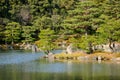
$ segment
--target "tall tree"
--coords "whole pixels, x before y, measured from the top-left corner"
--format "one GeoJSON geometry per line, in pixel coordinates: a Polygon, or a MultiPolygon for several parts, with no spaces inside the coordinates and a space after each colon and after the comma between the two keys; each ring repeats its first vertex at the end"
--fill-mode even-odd
{"type": "Polygon", "coordinates": [[[105,24],[102,24],[100,28],[97,29],[99,30],[97,30],[99,34],[100,39],[99,37],[100,40],[101,38],[102,43],[109,43],[110,50],[111,49],[114,53],[114,50],[112,46],[113,44],[111,43],[118,42],[120,41],[120,36],[119,38],[120,32],[120,22],[119,24],[120,20],[112,19],[109,20],[107,20],[105,24]]]}
{"type": "Polygon", "coordinates": [[[35,28],[32,26],[23,26],[22,29],[22,37],[24,38],[23,42],[28,42],[26,43],[33,42],[35,40],[33,36],[34,36],[35,28]]]}
{"type": "Polygon", "coordinates": [[[39,35],[40,40],[40,44],[37,45],[47,54],[49,53],[49,51],[55,48],[55,44],[54,43],[56,39],[55,33],[54,30],[50,30],[49,28],[47,29],[41,30],[40,34],[39,35]]]}
{"type": "Polygon", "coordinates": [[[79,38],[81,38],[81,36],[85,36],[86,41],[89,41],[87,42],[89,46],[91,43],[92,45],[91,41],[87,40],[88,38],[89,40],[88,35],[92,35],[91,36],[95,34],[96,30],[99,26],[99,25],[102,21],[103,20],[99,19],[100,14],[101,16],[101,11],[99,9],[100,6],[94,2],[89,0],[85,0],[87,1],[80,1],[76,2],[76,5],[70,10],[68,10],[68,15],[64,21],[63,20],[63,25],[65,29],[67,32],[67,34],[72,35],[74,35],[74,37],[79,38]]]}
{"type": "Polygon", "coordinates": [[[20,24],[15,22],[10,22],[12,23],[8,23],[6,27],[5,34],[5,41],[7,42],[11,42],[11,44],[14,44],[14,42],[18,42],[20,38],[21,28],[20,24]]]}

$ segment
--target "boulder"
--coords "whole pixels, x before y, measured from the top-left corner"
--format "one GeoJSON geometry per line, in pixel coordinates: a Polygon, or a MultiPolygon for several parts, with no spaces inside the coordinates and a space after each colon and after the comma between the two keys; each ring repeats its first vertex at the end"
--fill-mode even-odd
{"type": "Polygon", "coordinates": [[[98,50],[98,51],[111,52],[109,53],[113,52],[116,53],[120,53],[120,43],[115,42],[111,44],[111,48],[109,43],[107,44],[96,45],[92,47],[94,48],[91,48],[95,51],[98,50]]]}
{"type": "Polygon", "coordinates": [[[72,44],[70,44],[67,48],[66,50],[68,54],[72,54],[73,53],[72,48],[72,44]]]}

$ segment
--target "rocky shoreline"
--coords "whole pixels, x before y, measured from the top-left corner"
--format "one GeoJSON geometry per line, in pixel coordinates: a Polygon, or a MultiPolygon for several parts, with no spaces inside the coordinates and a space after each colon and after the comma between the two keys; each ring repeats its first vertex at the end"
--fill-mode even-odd
{"type": "Polygon", "coordinates": [[[29,50],[33,52],[36,52],[41,50],[34,44],[28,44],[24,43],[20,43],[18,44],[14,44],[12,45],[8,44],[4,44],[0,45],[0,50],[29,50]]]}
{"type": "Polygon", "coordinates": [[[120,53],[113,53],[99,52],[91,54],[82,53],[78,52],[75,52],[71,54],[62,53],[56,54],[49,53],[48,55],[44,56],[44,58],[52,59],[57,60],[92,60],[105,61],[120,61],[120,53]]]}

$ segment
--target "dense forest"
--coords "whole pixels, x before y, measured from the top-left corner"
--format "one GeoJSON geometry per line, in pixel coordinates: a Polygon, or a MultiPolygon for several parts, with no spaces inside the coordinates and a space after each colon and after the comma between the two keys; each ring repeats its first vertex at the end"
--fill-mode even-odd
{"type": "Polygon", "coordinates": [[[120,0],[0,0],[0,44],[7,44],[24,43],[22,42],[29,43],[36,43],[42,49],[51,49],[58,48],[60,44],[69,43],[67,44],[72,43],[75,47],[80,48],[91,51],[91,46],[102,44],[117,42],[120,42],[120,0]]]}

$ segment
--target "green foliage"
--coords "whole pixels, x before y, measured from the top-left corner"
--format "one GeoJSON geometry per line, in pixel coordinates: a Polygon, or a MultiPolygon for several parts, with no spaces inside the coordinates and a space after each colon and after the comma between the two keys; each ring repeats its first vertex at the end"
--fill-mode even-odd
{"type": "Polygon", "coordinates": [[[5,37],[5,41],[7,42],[11,42],[13,45],[14,42],[18,42],[18,41],[20,38],[21,27],[19,23],[13,22],[7,24],[5,32],[4,31],[5,37]]]}
{"type": "Polygon", "coordinates": [[[102,24],[100,28],[99,27],[97,31],[99,34],[100,39],[101,39],[105,42],[109,42],[109,40],[115,41],[119,41],[120,39],[119,37],[120,33],[120,20],[110,19],[112,20],[107,20],[105,24],[102,24]]]}
{"type": "Polygon", "coordinates": [[[54,42],[56,37],[55,34],[55,33],[52,29],[51,31],[48,27],[48,29],[41,30],[39,36],[40,40],[40,44],[37,45],[44,51],[48,50],[49,51],[55,48],[54,42]]]}
{"type": "Polygon", "coordinates": [[[120,0],[0,0],[0,37],[3,37],[0,40],[1,43],[7,42],[9,43],[18,42],[18,43],[23,41],[28,42],[38,41],[42,44],[36,44],[44,50],[50,50],[57,46],[52,46],[56,44],[57,44],[56,40],[61,41],[68,41],[68,43],[73,43],[74,46],[77,47],[88,50],[90,50],[90,46],[112,42],[120,42],[120,36],[119,38],[120,32],[120,0]]]}
{"type": "Polygon", "coordinates": [[[33,26],[23,26],[22,29],[23,33],[22,31],[22,37],[24,38],[23,42],[31,42],[35,39],[32,37],[34,34],[34,32],[35,30],[33,26]]]}
{"type": "Polygon", "coordinates": [[[52,26],[52,22],[50,17],[42,16],[44,17],[39,18],[41,17],[37,18],[34,22],[35,27],[36,25],[36,28],[41,30],[44,29],[51,28],[52,26]]]}
{"type": "MultiPolygon", "coordinates": [[[[99,24],[99,19],[98,22],[95,22],[96,20],[99,16],[100,15],[96,16],[98,14],[100,14],[99,7],[100,6],[94,5],[96,4],[92,1],[87,1],[79,2],[81,1],[77,2],[76,1],[75,9],[69,10],[68,11],[68,15],[64,21],[63,20],[63,25],[65,28],[66,30],[66,28],[71,29],[75,31],[79,28],[81,28],[81,31],[85,31],[81,33],[83,34],[87,33],[91,33],[89,31],[90,28],[92,32],[94,26],[98,26],[96,25],[99,24]]],[[[77,32],[80,33],[82,32],[77,32]]]]}

